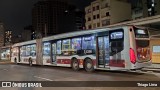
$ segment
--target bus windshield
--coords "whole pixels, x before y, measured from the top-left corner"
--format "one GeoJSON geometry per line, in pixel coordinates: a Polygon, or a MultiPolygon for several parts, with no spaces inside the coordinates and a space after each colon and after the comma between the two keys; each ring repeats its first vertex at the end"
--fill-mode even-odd
{"type": "Polygon", "coordinates": [[[144,29],[136,29],[135,32],[135,37],[138,38],[149,38],[149,34],[147,29],[142,30],[144,29]]]}

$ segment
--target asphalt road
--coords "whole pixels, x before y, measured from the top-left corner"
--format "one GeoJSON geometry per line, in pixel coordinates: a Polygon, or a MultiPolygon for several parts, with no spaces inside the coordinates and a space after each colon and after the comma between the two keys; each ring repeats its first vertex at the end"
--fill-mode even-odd
{"type": "MultiPolygon", "coordinates": [[[[83,70],[83,69],[79,71],[74,71],[70,68],[57,67],[39,66],[34,66],[30,67],[29,65],[21,65],[7,64],[3,64],[1,65],[0,66],[0,81],[160,81],[160,73],[146,72],[141,72],[137,73],[133,72],[129,72],[111,71],[99,71],[99,70],[92,73],[89,73],[83,70]]],[[[148,88],[138,87],[119,87],[121,88],[113,87],[56,87],[52,88],[0,88],[0,89],[5,90],[65,90],[63,89],[70,90],[129,90],[159,90],[160,88],[154,87],[155,88],[146,87],[148,88]]]]}

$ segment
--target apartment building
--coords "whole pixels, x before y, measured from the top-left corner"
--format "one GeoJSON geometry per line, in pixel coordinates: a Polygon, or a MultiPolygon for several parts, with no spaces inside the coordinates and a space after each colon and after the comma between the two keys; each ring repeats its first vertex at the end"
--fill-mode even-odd
{"type": "Polygon", "coordinates": [[[91,5],[87,6],[85,9],[85,14],[86,12],[85,17],[86,22],[85,25],[86,29],[90,29],[106,26],[108,25],[117,23],[125,21],[131,20],[131,4],[127,1],[129,0],[98,0],[91,2],[91,5]]]}

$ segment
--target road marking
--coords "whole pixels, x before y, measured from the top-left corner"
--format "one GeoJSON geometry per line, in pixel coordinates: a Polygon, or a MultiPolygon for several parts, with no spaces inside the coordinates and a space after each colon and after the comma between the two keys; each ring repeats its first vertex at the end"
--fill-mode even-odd
{"type": "Polygon", "coordinates": [[[4,71],[8,71],[8,69],[1,69],[4,71]]]}
{"type": "Polygon", "coordinates": [[[49,81],[53,81],[53,80],[46,78],[41,77],[37,76],[33,76],[36,78],[43,79],[49,81]]]}

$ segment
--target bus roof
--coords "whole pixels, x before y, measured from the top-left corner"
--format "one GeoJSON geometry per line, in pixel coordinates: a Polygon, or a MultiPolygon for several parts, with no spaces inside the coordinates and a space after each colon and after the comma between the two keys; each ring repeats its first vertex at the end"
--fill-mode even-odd
{"type": "Polygon", "coordinates": [[[12,47],[25,45],[36,43],[36,40],[29,40],[31,41],[27,41],[18,43],[12,45],[12,47]]]}
{"type": "Polygon", "coordinates": [[[91,34],[101,32],[109,30],[113,30],[118,29],[125,27],[126,26],[120,26],[122,27],[118,26],[120,27],[108,28],[101,28],[89,30],[78,31],[65,33],[61,34],[54,35],[46,37],[43,38],[43,41],[54,40],[62,38],[67,38],[76,36],[83,35],[91,34]]]}
{"type": "MultiPolygon", "coordinates": [[[[60,34],[50,36],[44,37],[43,36],[42,41],[54,40],[63,38],[67,38],[76,36],[83,35],[92,34],[105,31],[119,29],[130,26],[134,26],[132,25],[126,25],[124,26],[116,26],[118,27],[115,26],[111,28],[110,26],[110,28],[104,27],[99,28],[90,30],[86,30],[80,31],[71,32],[60,34]]],[[[31,44],[36,43],[36,39],[34,40],[33,40],[17,43],[12,45],[12,47],[18,46],[27,45],[31,44]]],[[[142,26],[141,28],[143,28],[142,26]]]]}

